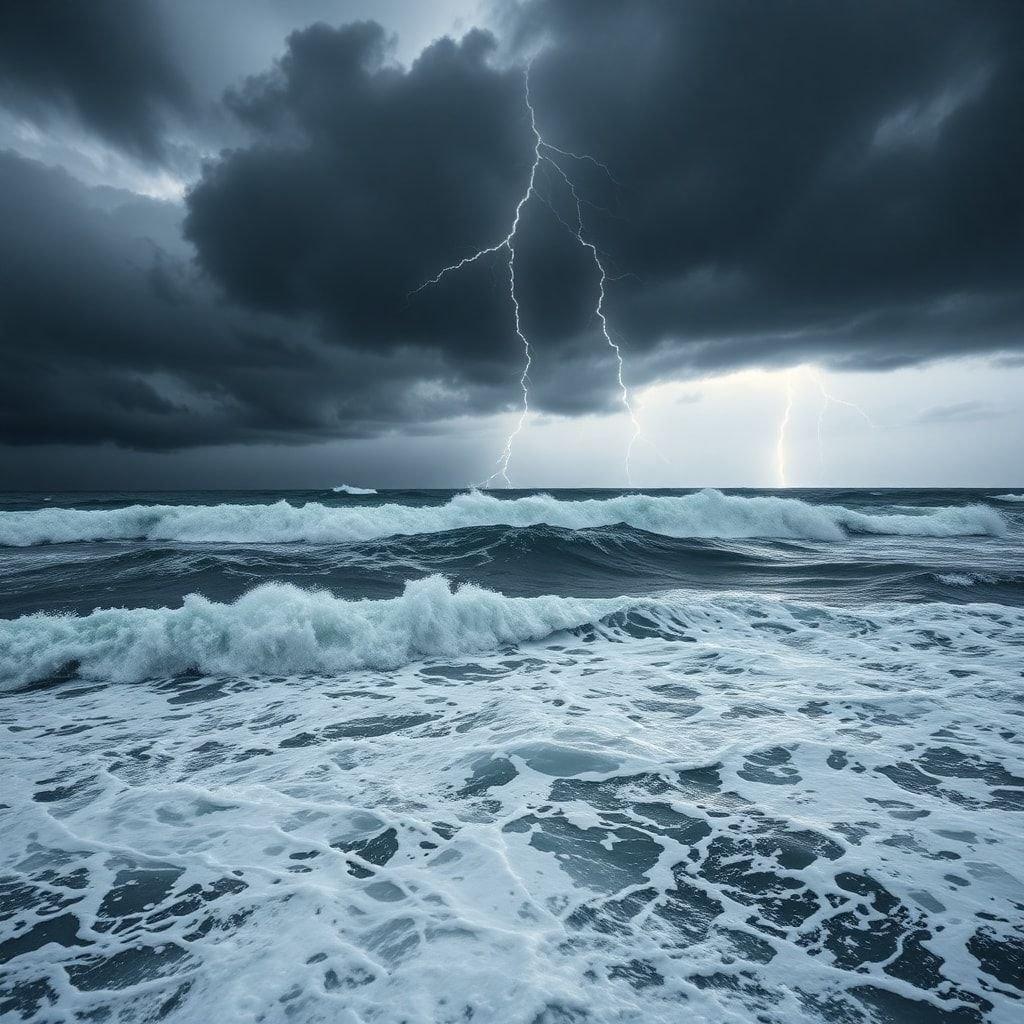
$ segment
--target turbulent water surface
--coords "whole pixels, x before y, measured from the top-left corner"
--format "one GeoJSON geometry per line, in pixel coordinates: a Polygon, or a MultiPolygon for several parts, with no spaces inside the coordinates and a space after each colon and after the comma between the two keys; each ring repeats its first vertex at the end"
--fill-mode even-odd
{"type": "Polygon", "coordinates": [[[0,1018],[6,1021],[574,1022],[1009,1024],[1024,1017],[1024,490],[744,492],[374,492],[346,486],[315,492],[0,495],[0,773],[0,1018]]]}

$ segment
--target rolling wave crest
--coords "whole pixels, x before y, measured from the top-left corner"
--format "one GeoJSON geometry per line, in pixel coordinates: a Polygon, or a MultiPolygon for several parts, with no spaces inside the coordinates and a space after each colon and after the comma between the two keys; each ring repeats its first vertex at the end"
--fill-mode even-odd
{"type": "Polygon", "coordinates": [[[938,508],[911,513],[869,514],[837,505],[815,505],[796,499],[771,496],[737,496],[708,490],[681,496],[627,495],[567,502],[542,493],[508,500],[477,492],[458,494],[445,504],[433,506],[390,504],[369,508],[333,507],[313,502],[298,507],[282,501],[272,504],[175,505],[136,505],[115,509],[46,509],[0,512],[0,546],[27,546],[45,543],[141,539],[209,543],[337,543],[366,541],[390,536],[426,534],[484,526],[530,527],[540,525],[582,529],[623,524],[652,533],[679,538],[753,538],[840,541],[853,534],[945,537],[1006,534],[1006,522],[998,511],[984,504],[938,508]]]}
{"type": "Polygon", "coordinates": [[[453,657],[491,651],[503,644],[520,643],[590,622],[627,605],[627,599],[587,601],[561,597],[512,598],[468,584],[453,590],[444,578],[435,576],[408,583],[402,596],[385,600],[346,600],[287,584],[267,583],[225,605],[192,593],[179,608],[100,609],[81,617],[40,614],[0,621],[0,686],[15,687],[51,677],[73,665],[79,677],[125,683],[195,671],[212,674],[335,672],[358,669],[393,669],[427,657],[453,657]]]}
{"type": "Polygon", "coordinates": [[[1014,664],[1024,637],[1024,610],[976,603],[968,608],[935,602],[910,606],[881,604],[854,611],[763,598],[721,595],[711,598],[680,591],[649,597],[582,599],[557,596],[511,597],[470,584],[455,588],[440,575],[409,582],[398,598],[349,600],[283,583],[266,583],[230,603],[216,603],[193,593],[177,608],[100,609],[83,616],[36,614],[0,622],[0,691],[73,674],[83,679],[127,683],[197,672],[206,675],[334,674],[357,670],[393,670],[426,659],[475,657],[582,627],[624,641],[704,635],[718,636],[723,644],[757,648],[766,627],[800,645],[823,644],[832,654],[865,637],[916,644],[937,632],[966,654],[982,642],[999,647],[1014,664]]]}

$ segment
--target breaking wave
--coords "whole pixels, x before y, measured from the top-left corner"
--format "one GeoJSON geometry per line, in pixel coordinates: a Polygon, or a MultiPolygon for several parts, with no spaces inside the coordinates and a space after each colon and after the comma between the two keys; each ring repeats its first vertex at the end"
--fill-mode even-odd
{"type": "Polygon", "coordinates": [[[468,584],[453,590],[444,578],[437,575],[408,583],[402,596],[385,600],[347,600],[287,584],[267,583],[225,605],[192,593],[180,608],[101,609],[81,617],[41,614],[0,621],[0,687],[16,687],[52,677],[72,667],[81,678],[129,682],[190,672],[243,674],[330,673],[358,669],[393,669],[427,657],[453,657],[492,651],[500,646],[544,638],[556,632],[588,623],[628,605],[628,599],[587,601],[562,597],[512,598],[468,584]]]}
{"type": "Polygon", "coordinates": [[[1024,494],[1006,493],[1008,494],[1003,494],[994,496],[995,500],[1014,503],[1024,503],[1024,494]]]}
{"type": "Polygon", "coordinates": [[[432,576],[407,583],[402,596],[379,600],[348,600],[282,583],[266,583],[230,603],[217,603],[192,593],[179,608],[99,609],[83,616],[36,614],[0,622],[0,691],[73,675],[84,679],[126,683],[198,672],[204,675],[258,675],[333,674],[357,670],[393,670],[427,659],[478,656],[581,628],[626,641],[656,637],[693,640],[696,635],[721,635],[726,647],[754,643],[767,627],[781,636],[794,635],[799,647],[820,642],[832,651],[851,637],[875,636],[877,642],[912,641],[939,633],[970,651],[980,641],[1005,643],[1012,654],[1024,640],[1024,610],[976,603],[968,608],[938,602],[908,606],[881,604],[855,612],[822,606],[739,596],[704,597],[682,590],[654,597],[583,599],[557,596],[511,597],[470,584],[454,587],[442,576],[432,576]]]}
{"type": "Polygon", "coordinates": [[[356,487],[348,484],[341,484],[332,488],[333,492],[337,493],[341,493],[352,496],[376,495],[377,491],[373,489],[356,487]]]}
{"type": "Polygon", "coordinates": [[[839,541],[858,534],[917,536],[921,537],[1004,536],[1007,524],[999,512],[984,504],[936,508],[911,513],[869,514],[837,505],[815,505],[793,498],[726,495],[714,489],[681,496],[626,495],[608,498],[568,501],[544,493],[508,500],[477,492],[458,494],[445,504],[430,506],[387,504],[370,508],[332,507],[313,502],[298,507],[282,501],[272,504],[175,505],[136,505],[115,509],[44,509],[0,512],[0,545],[25,546],[46,543],[140,539],[208,543],[357,542],[398,535],[428,534],[484,526],[528,527],[542,525],[578,529],[623,525],[675,538],[724,539],[752,538],[839,541]]]}

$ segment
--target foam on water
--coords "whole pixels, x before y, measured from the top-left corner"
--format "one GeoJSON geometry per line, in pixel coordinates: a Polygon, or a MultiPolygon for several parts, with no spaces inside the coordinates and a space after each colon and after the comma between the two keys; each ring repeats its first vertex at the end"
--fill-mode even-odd
{"type": "Polygon", "coordinates": [[[1024,502],[1024,494],[1006,493],[1007,494],[995,495],[996,500],[1007,502],[1018,503],[1024,502]]]}
{"type": "Polygon", "coordinates": [[[574,530],[624,524],[649,532],[679,538],[771,538],[840,541],[854,534],[927,537],[1004,536],[1007,524],[998,511],[986,505],[954,506],[891,514],[864,513],[837,505],[817,505],[788,497],[727,495],[712,489],[682,496],[623,495],[604,499],[562,501],[544,493],[504,500],[478,491],[457,495],[445,504],[421,506],[391,504],[362,508],[328,506],[312,502],[298,507],[283,501],[271,504],[191,505],[138,505],[114,509],[74,509],[54,508],[0,512],[0,545],[16,546],[80,541],[145,539],[195,542],[270,543],[290,542],[331,543],[370,540],[395,535],[413,535],[484,526],[528,527],[545,524],[574,530]]]}
{"type": "Polygon", "coordinates": [[[674,596],[616,602],[520,601],[425,580],[394,602],[346,602],[289,588],[263,589],[229,606],[192,601],[184,610],[19,620],[21,658],[43,670],[47,643],[82,658],[80,674],[127,679],[201,662],[207,675],[127,684],[73,681],[0,698],[3,779],[0,1015],[7,1019],[203,1022],[434,1022],[781,1024],[1012,1024],[1022,1007],[1024,762],[1020,726],[1024,611],[993,605],[895,604],[845,610],[744,596],[674,596]],[[368,667],[324,675],[253,676],[285,665],[360,664],[361,631],[392,651],[387,672],[368,667]]]}

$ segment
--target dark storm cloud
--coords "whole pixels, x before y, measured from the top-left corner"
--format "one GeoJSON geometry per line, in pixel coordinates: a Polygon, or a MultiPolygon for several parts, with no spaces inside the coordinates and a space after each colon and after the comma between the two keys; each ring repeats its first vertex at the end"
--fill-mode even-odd
{"type": "Polygon", "coordinates": [[[286,442],[377,434],[407,420],[420,421],[490,407],[494,396],[461,388],[456,373],[430,353],[398,351],[394,356],[371,356],[322,345],[305,325],[241,310],[221,300],[185,261],[150,238],[126,231],[124,218],[165,231],[166,204],[86,189],[65,174],[8,154],[0,154],[0,261],[6,270],[0,296],[0,347],[5,371],[0,376],[0,443],[21,444],[44,442],[115,443],[133,447],[159,449],[217,442],[272,440],[286,442]]]}
{"type": "MultiPolygon", "coordinates": [[[[1014,126],[1024,121],[1024,41],[1020,8],[1000,3],[725,4],[718,2],[542,3],[507,9],[505,30],[518,60],[537,50],[530,79],[544,137],[565,149],[593,153],[613,169],[615,184],[591,164],[560,158],[595,205],[585,207],[589,230],[621,277],[608,287],[608,315],[630,355],[632,380],[805,360],[881,369],[956,353],[1013,348],[1021,343],[1024,138],[1014,126]]],[[[373,24],[336,29],[320,25],[293,35],[281,65],[230,97],[232,106],[260,137],[210,167],[190,197],[187,230],[207,271],[239,301],[284,313],[306,312],[321,318],[331,336],[376,351],[403,344],[430,347],[462,360],[466,377],[495,383],[517,359],[501,256],[493,257],[406,301],[405,294],[435,271],[504,236],[532,158],[519,66],[497,63],[490,37],[478,33],[432,46],[407,72],[388,64],[386,33],[373,24]]],[[[597,286],[589,261],[542,203],[525,210],[519,261],[525,327],[536,345],[536,394],[545,407],[570,413],[607,406],[616,398],[607,353],[592,321],[597,286]]],[[[542,166],[539,188],[566,220],[573,207],[557,175],[542,166]]]]}
{"type": "Polygon", "coordinates": [[[167,43],[160,5],[149,0],[68,2],[64,0],[13,0],[0,6],[0,102],[33,119],[45,122],[55,113],[73,116],[110,143],[150,162],[159,159],[165,152],[164,132],[168,118],[193,115],[196,103],[190,85],[180,71],[167,43]]]}
{"type": "Polygon", "coordinates": [[[681,367],[806,358],[878,368],[953,353],[1021,344],[1024,138],[1015,127],[1024,117],[1024,8],[1002,3],[903,2],[748,4],[697,1],[688,3],[534,3],[516,16],[521,45],[546,45],[534,67],[533,82],[546,127],[566,148],[590,150],[606,161],[625,184],[618,219],[592,217],[600,244],[641,279],[620,282],[609,305],[631,343],[643,350],[659,349],[659,364],[669,370],[674,348],[681,367]],[[609,72],[628,59],[629,75],[609,72]]]}
{"type": "Polygon", "coordinates": [[[489,62],[495,45],[489,36],[475,31],[458,43],[445,39],[428,49],[407,72],[387,62],[388,40],[380,25],[361,23],[335,29],[320,24],[292,35],[280,67],[228,96],[228,104],[258,135],[258,142],[211,165],[189,197],[186,236],[197,245],[200,264],[240,302],[282,314],[313,314],[338,340],[375,351],[401,345],[436,347],[465,361],[469,372],[488,373],[486,366],[506,366],[517,357],[509,326],[507,270],[493,258],[469,270],[456,289],[444,287],[409,298],[409,293],[444,264],[503,237],[531,161],[519,70],[498,70],[489,62]]]}
{"type": "MultiPolygon", "coordinates": [[[[0,297],[0,340],[7,355],[0,434],[6,440],[109,441],[154,447],[368,435],[516,405],[522,352],[512,326],[506,256],[494,254],[420,292],[414,289],[442,268],[502,239],[526,184],[533,153],[522,69],[532,55],[531,94],[545,139],[563,149],[594,154],[611,170],[549,151],[580,185],[586,224],[610,271],[605,311],[626,356],[629,383],[807,361],[835,367],[882,370],[960,353],[999,352],[1011,360],[1024,344],[1024,134],[1024,6],[994,0],[730,3],[717,0],[538,0],[496,7],[493,30],[435,42],[407,67],[395,63],[390,32],[371,22],[303,27],[282,42],[279,62],[227,92],[223,106],[233,146],[208,162],[188,196],[183,239],[177,214],[149,201],[102,195],[12,156],[3,162],[1,256],[14,273],[0,297]]],[[[7,4],[0,21],[0,101],[20,111],[70,110],[108,141],[151,161],[166,153],[168,118],[188,116],[203,89],[178,71],[158,26],[176,18],[176,39],[197,37],[180,22],[202,16],[202,5],[7,4]]],[[[575,222],[575,204],[555,169],[543,163],[517,239],[517,277],[524,329],[533,343],[532,405],[572,415],[617,407],[615,361],[594,320],[598,284],[592,262],[560,221],[575,222]]]]}

